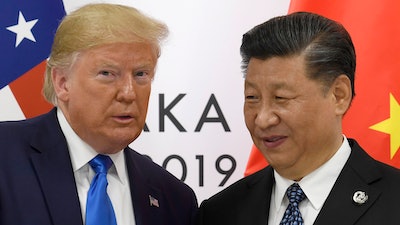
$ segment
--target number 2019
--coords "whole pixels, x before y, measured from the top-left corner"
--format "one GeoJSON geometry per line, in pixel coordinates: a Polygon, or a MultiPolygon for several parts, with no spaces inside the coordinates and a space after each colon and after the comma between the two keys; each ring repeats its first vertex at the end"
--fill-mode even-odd
{"type": "MultiPolygon", "coordinates": [[[[220,156],[216,159],[215,166],[216,171],[224,176],[223,178],[219,184],[220,187],[225,185],[234,172],[236,168],[236,161],[233,156],[226,154],[220,156]],[[222,168],[221,163],[227,159],[230,163],[230,167],[226,169],[222,168]]],[[[169,156],[163,161],[162,166],[165,170],[167,167],[171,160],[177,160],[181,166],[182,168],[182,174],[180,178],[178,177],[183,183],[186,179],[187,175],[188,168],[187,170],[187,165],[185,161],[181,156],[175,154],[169,156]]],[[[199,174],[199,185],[200,187],[204,186],[204,155],[195,155],[197,162],[198,160],[199,174]]]]}

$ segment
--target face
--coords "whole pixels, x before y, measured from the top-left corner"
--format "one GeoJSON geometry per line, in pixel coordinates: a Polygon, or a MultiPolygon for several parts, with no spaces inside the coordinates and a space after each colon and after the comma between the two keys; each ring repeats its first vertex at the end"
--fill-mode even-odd
{"type": "Polygon", "coordinates": [[[245,96],[244,113],[246,125],[252,137],[254,143],[262,153],[269,163],[280,175],[293,180],[299,180],[317,168],[329,159],[341,145],[342,140],[341,119],[348,106],[343,98],[348,90],[350,84],[343,74],[328,90],[324,90],[322,84],[306,77],[303,56],[294,56],[285,58],[279,57],[262,60],[252,58],[249,63],[245,81],[245,96]]]}
{"type": "Polygon", "coordinates": [[[151,87],[151,82],[154,76],[157,59],[157,53],[151,45],[146,43],[115,43],[92,48],[81,53],[77,58],[70,69],[66,70],[53,69],[52,77],[59,105],[71,126],[78,136],[100,153],[116,153],[132,142],[141,132],[144,126],[151,87]]]}

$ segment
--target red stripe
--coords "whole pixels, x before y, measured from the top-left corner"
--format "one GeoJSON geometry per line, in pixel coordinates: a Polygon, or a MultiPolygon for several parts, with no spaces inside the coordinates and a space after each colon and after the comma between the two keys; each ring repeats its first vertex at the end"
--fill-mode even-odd
{"type": "Polygon", "coordinates": [[[52,108],[52,105],[47,102],[44,98],[42,94],[42,88],[44,80],[44,76],[46,64],[46,61],[39,64],[10,84],[9,86],[15,97],[20,107],[26,118],[30,118],[44,113],[48,111],[52,108]]]}

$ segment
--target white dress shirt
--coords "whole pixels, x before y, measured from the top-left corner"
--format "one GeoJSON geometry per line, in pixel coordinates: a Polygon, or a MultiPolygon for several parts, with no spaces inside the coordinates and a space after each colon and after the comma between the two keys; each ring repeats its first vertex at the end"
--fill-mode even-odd
{"type": "MultiPolygon", "coordinates": [[[[62,130],[66,138],[70,155],[76,183],[84,224],[85,224],[86,206],[87,193],[89,189],[91,181],[95,175],[94,171],[88,163],[93,158],[98,154],[95,150],[82,140],[73,130],[70,126],[65,117],[60,109],[57,109],[57,116],[62,130]]],[[[122,225],[135,225],[134,214],[129,183],[125,161],[125,157],[123,151],[117,152],[119,153],[109,155],[113,162],[113,166],[109,170],[107,175],[108,185],[107,192],[113,205],[116,218],[117,224],[122,225]]]]}
{"type": "MultiPolygon", "coordinates": [[[[347,138],[344,135],[344,141],[339,149],[332,158],[310,174],[301,179],[298,183],[302,189],[306,196],[306,198],[298,205],[305,225],[312,225],[321,209],[339,175],[350,155],[351,151],[347,138]]],[[[282,219],[285,211],[289,203],[289,201],[286,195],[286,191],[289,186],[295,182],[284,178],[274,171],[275,180],[275,184],[272,191],[268,224],[273,225],[278,225],[282,219]]]]}

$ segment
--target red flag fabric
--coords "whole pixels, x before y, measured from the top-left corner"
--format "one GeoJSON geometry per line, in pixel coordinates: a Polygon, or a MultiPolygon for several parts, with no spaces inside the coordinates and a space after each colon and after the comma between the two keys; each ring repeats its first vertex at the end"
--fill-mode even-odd
{"type": "Polygon", "coordinates": [[[22,111],[26,118],[34,117],[50,110],[53,106],[45,100],[41,93],[44,81],[44,77],[46,65],[46,61],[42,62],[13,82],[9,84],[9,86],[15,97],[22,111]]]}
{"type": "MultiPolygon", "coordinates": [[[[370,155],[380,161],[400,168],[400,153],[398,153],[400,145],[400,60],[400,9],[400,1],[396,0],[367,1],[359,0],[344,0],[326,1],[304,0],[292,0],[289,7],[289,13],[299,11],[305,11],[317,13],[342,23],[350,34],[355,46],[357,57],[355,88],[356,95],[350,109],[345,116],[343,122],[343,132],[348,137],[355,138],[370,155]]],[[[268,163],[253,145],[247,166],[245,176],[265,167],[268,163]]]]}

